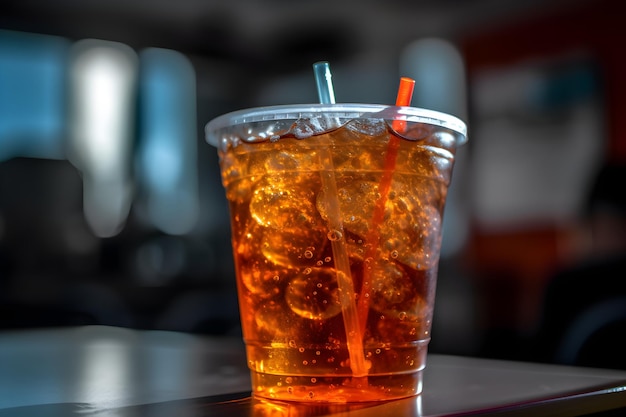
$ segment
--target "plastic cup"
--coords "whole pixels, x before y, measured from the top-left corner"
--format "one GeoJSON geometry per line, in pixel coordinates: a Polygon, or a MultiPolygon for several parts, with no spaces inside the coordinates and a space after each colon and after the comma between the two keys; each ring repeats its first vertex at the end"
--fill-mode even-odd
{"type": "Polygon", "coordinates": [[[442,217],[457,147],[466,141],[466,125],[454,116],[418,108],[363,104],[311,104],[277,106],[243,110],[219,116],[206,125],[206,139],[218,149],[222,179],[229,205],[241,323],[252,380],[252,392],[256,397],[292,401],[344,403],[391,400],[420,394],[430,334],[441,240],[442,217]]]}

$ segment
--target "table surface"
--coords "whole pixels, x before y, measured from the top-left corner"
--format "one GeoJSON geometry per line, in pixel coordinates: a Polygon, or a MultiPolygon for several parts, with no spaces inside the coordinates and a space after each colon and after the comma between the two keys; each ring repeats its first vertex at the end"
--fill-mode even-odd
{"type": "Polygon", "coordinates": [[[134,416],[252,416],[257,417],[346,415],[355,416],[466,416],[473,415],[522,416],[572,416],[623,408],[626,415],[626,371],[571,367],[429,354],[422,395],[404,400],[347,406],[300,405],[256,400],[250,397],[250,379],[246,366],[244,346],[240,338],[208,337],[174,332],[144,331],[98,326],[0,332],[0,416],[134,416]]]}

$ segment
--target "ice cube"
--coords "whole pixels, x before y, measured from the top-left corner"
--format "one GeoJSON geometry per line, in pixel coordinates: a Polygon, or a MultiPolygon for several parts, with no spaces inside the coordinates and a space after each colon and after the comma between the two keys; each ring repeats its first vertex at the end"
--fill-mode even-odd
{"type": "Polygon", "coordinates": [[[236,155],[232,153],[223,154],[220,161],[221,169],[222,182],[226,190],[226,196],[229,201],[234,202],[240,202],[246,199],[250,195],[251,189],[255,182],[249,176],[244,174],[246,163],[239,161],[236,155]]]}
{"type": "Polygon", "coordinates": [[[274,264],[289,267],[299,267],[314,266],[316,262],[321,260],[323,252],[328,241],[323,234],[324,229],[320,227],[319,232],[313,229],[302,230],[298,229],[287,229],[283,230],[267,229],[261,239],[261,249],[263,254],[268,260],[274,264]]]}
{"type": "Polygon", "coordinates": [[[236,240],[237,244],[234,248],[238,266],[238,274],[244,286],[253,296],[265,299],[276,297],[286,285],[288,272],[287,268],[269,262],[261,256],[264,232],[263,228],[253,222],[249,222],[249,228],[243,231],[241,235],[236,240]]]}
{"type": "Polygon", "coordinates": [[[359,135],[359,140],[363,140],[362,135],[372,136],[386,136],[387,130],[387,126],[386,122],[382,119],[355,119],[346,124],[346,129],[355,133],[359,135]]]}
{"type": "Polygon", "coordinates": [[[285,286],[289,272],[286,268],[277,269],[269,268],[265,265],[253,264],[247,264],[241,266],[239,270],[239,274],[244,285],[248,290],[257,297],[263,299],[267,299],[277,297],[281,293],[285,286]]]}
{"type": "MultiPolygon", "coordinates": [[[[343,226],[345,230],[353,234],[361,237],[365,237],[369,229],[369,225],[377,199],[379,198],[378,189],[378,184],[372,181],[344,180],[340,180],[337,185],[338,187],[337,194],[343,226]]],[[[321,191],[316,200],[316,207],[324,221],[328,219],[327,199],[321,191]]]]}
{"type": "Polygon", "coordinates": [[[250,196],[250,191],[255,185],[256,181],[248,177],[244,177],[239,180],[232,182],[226,186],[226,196],[228,201],[240,203],[250,196]]]}
{"type": "Polygon", "coordinates": [[[308,118],[304,117],[297,120],[293,125],[291,129],[291,132],[296,138],[301,139],[307,138],[314,135],[320,134],[327,131],[337,129],[340,125],[340,119],[328,117],[318,117],[308,118]]]}
{"type": "Polygon", "coordinates": [[[253,218],[262,226],[282,230],[289,228],[295,231],[304,231],[318,226],[321,219],[315,207],[315,193],[309,184],[303,180],[303,175],[293,173],[280,176],[268,177],[259,182],[253,194],[250,204],[250,212],[253,218]]]}
{"type": "Polygon", "coordinates": [[[298,160],[300,158],[299,154],[297,158],[294,154],[288,152],[282,151],[283,152],[271,153],[268,157],[264,162],[264,168],[266,173],[279,173],[292,172],[296,170],[300,164],[298,160]]]}
{"type": "Polygon", "coordinates": [[[248,143],[263,142],[269,140],[274,140],[287,134],[292,125],[292,123],[288,120],[277,120],[273,122],[264,121],[260,123],[256,122],[239,124],[230,128],[231,133],[226,142],[235,147],[241,143],[239,142],[248,143]]]}
{"type": "Polygon", "coordinates": [[[417,297],[410,314],[406,311],[388,310],[380,314],[376,323],[373,334],[374,338],[380,340],[384,340],[391,344],[402,345],[405,343],[411,343],[417,340],[422,340],[430,338],[431,318],[431,311],[423,297],[417,297]]]}
{"type": "Polygon", "coordinates": [[[437,181],[442,184],[449,184],[452,171],[452,166],[454,159],[453,155],[447,150],[431,146],[414,146],[406,153],[398,155],[398,165],[406,165],[408,171],[412,172],[422,178],[427,178],[433,181],[437,181]]]}
{"type": "Polygon", "coordinates": [[[380,243],[383,256],[387,258],[392,258],[413,269],[424,270],[432,268],[438,262],[441,243],[441,215],[439,207],[432,205],[438,199],[428,194],[429,188],[409,186],[401,182],[395,181],[387,199],[385,209],[385,220],[380,226],[380,243]]]}
{"type": "Polygon", "coordinates": [[[335,316],[341,312],[341,306],[339,298],[337,281],[334,268],[325,267],[315,267],[304,269],[289,282],[285,294],[285,300],[293,312],[304,318],[315,320],[321,320],[328,319],[335,316]]]}
{"type": "Polygon", "coordinates": [[[270,340],[273,342],[284,341],[285,344],[288,338],[292,337],[290,321],[293,319],[293,315],[282,302],[272,301],[259,303],[253,308],[254,316],[255,331],[259,340],[270,340]]]}
{"type": "Polygon", "coordinates": [[[370,277],[371,285],[369,297],[369,303],[370,307],[382,314],[387,318],[394,318],[403,321],[415,321],[422,318],[425,304],[422,292],[424,288],[419,285],[421,280],[412,275],[402,266],[396,262],[379,258],[371,264],[370,277]]]}

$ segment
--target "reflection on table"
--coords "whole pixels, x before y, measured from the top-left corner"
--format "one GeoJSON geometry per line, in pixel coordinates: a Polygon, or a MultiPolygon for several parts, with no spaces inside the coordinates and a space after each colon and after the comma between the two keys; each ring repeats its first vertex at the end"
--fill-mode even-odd
{"type": "Polygon", "coordinates": [[[73,415],[122,416],[243,416],[262,417],[343,415],[358,416],[448,416],[471,415],[560,416],[581,415],[623,407],[626,413],[626,372],[481,359],[429,354],[423,394],[417,397],[383,403],[344,405],[301,404],[253,399],[250,395],[250,381],[246,365],[244,345],[239,338],[209,337],[173,332],[143,331],[101,326],[5,332],[0,334],[0,416],[69,416],[73,415]]]}

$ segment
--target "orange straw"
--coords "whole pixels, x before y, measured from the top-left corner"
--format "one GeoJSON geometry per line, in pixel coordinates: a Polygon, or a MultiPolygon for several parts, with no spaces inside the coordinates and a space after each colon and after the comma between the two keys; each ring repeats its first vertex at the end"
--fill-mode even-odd
{"type": "Polygon", "coordinates": [[[396,102],[396,106],[409,106],[411,102],[415,84],[415,80],[407,77],[401,77],[396,102]]]}
{"type": "MultiPolygon", "coordinates": [[[[374,265],[370,265],[374,258],[380,236],[380,225],[383,220],[385,210],[385,206],[391,185],[392,178],[395,168],[398,151],[400,144],[400,140],[395,134],[391,134],[385,158],[382,177],[379,186],[379,197],[374,208],[371,224],[366,242],[369,246],[365,257],[365,261],[363,269],[363,280],[357,308],[362,332],[364,335],[369,309],[369,298],[371,290],[371,270],[374,265]]],[[[415,80],[407,77],[401,77],[396,102],[396,106],[406,106],[410,105],[414,89],[415,80]]],[[[393,119],[392,124],[394,131],[399,132],[406,126],[406,122],[402,120],[393,119]]]]}

